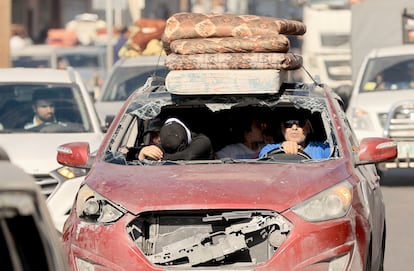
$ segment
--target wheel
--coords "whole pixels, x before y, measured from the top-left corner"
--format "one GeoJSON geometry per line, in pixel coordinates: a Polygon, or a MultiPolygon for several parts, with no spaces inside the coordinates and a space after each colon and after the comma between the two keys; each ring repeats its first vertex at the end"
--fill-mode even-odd
{"type": "Polygon", "coordinates": [[[368,248],[368,252],[367,250],[366,255],[364,263],[364,271],[372,271],[372,242],[370,241],[368,248]]]}
{"type": "Polygon", "coordinates": [[[307,153],[302,150],[298,150],[298,153],[296,154],[286,154],[284,150],[280,147],[271,151],[266,154],[266,157],[269,158],[276,160],[297,160],[312,159],[307,153]]]}
{"type": "Polygon", "coordinates": [[[384,222],[384,227],[382,241],[382,248],[381,252],[380,261],[379,270],[377,271],[384,271],[384,260],[385,256],[386,240],[386,225],[384,222]]]}

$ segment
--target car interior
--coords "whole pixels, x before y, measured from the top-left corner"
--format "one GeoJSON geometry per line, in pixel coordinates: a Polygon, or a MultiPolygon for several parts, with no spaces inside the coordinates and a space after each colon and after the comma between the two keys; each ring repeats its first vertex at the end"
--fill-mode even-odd
{"type": "MultiPolygon", "coordinates": [[[[178,106],[174,105],[164,106],[157,118],[165,120],[171,117],[177,118],[184,122],[191,131],[197,133],[202,133],[210,138],[215,152],[229,144],[238,143],[242,141],[242,132],[240,128],[247,119],[253,116],[260,121],[260,125],[265,125],[265,134],[273,137],[274,142],[283,142],[283,137],[281,127],[282,121],[286,119],[286,116],[292,116],[292,120],[301,116],[308,118],[311,123],[312,128],[312,133],[308,135],[308,138],[313,141],[325,142],[329,140],[325,131],[326,127],[320,112],[311,112],[305,109],[297,109],[291,104],[282,105],[275,107],[262,106],[257,104],[253,105],[236,106],[226,109],[212,112],[205,104],[194,105],[178,106]]],[[[148,144],[149,140],[149,134],[143,135],[145,130],[149,123],[149,120],[137,119],[136,124],[130,126],[131,131],[127,133],[128,137],[123,139],[122,145],[128,147],[137,147],[148,144]]]]}

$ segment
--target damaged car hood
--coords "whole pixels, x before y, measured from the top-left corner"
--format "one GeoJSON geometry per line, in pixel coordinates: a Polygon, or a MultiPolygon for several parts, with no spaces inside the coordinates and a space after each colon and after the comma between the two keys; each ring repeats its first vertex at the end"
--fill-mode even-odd
{"type": "Polygon", "coordinates": [[[239,208],[259,208],[276,210],[280,212],[289,208],[301,201],[333,185],[332,180],[345,180],[348,176],[345,159],[339,159],[320,162],[276,164],[216,164],[145,166],[130,166],[111,164],[99,161],[94,164],[86,183],[98,193],[125,208],[132,213],[137,214],[144,211],[174,209],[239,208]],[[123,167],[121,171],[119,167],[123,167]]]}

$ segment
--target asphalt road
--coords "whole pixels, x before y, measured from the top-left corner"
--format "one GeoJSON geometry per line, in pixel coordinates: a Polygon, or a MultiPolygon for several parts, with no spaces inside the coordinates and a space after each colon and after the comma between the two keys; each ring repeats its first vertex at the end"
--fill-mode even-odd
{"type": "Polygon", "coordinates": [[[384,267],[385,271],[401,271],[414,270],[414,169],[393,170],[385,172],[381,182],[383,195],[386,208],[387,238],[384,267]]]}

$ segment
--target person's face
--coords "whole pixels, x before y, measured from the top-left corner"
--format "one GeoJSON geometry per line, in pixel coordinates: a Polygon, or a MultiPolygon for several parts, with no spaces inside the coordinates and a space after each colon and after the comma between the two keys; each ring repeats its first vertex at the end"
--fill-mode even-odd
{"type": "Polygon", "coordinates": [[[158,132],[151,132],[151,143],[156,145],[160,145],[161,142],[160,137],[160,133],[158,132]]]}
{"type": "Polygon", "coordinates": [[[264,141],[263,130],[260,124],[256,121],[254,121],[251,126],[251,130],[247,133],[247,140],[251,142],[262,142],[264,141]]]}
{"type": "Polygon", "coordinates": [[[49,100],[39,100],[35,103],[37,104],[33,106],[34,113],[36,114],[37,118],[43,122],[49,122],[54,120],[55,107],[53,102],[49,100]]]}
{"type": "Polygon", "coordinates": [[[289,121],[285,121],[282,125],[282,131],[286,141],[293,141],[298,143],[299,144],[305,142],[307,134],[309,133],[309,129],[310,129],[307,121],[303,120],[287,120],[289,121]]]}

